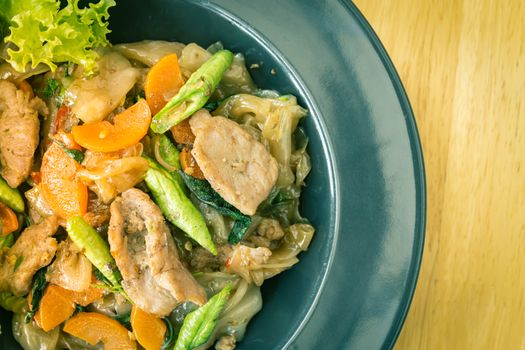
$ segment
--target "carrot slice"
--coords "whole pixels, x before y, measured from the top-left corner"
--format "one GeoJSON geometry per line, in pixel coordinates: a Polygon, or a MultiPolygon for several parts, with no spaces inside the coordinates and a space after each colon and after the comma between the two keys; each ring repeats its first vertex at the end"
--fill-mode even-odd
{"type": "Polygon", "coordinates": [[[35,315],[35,319],[37,323],[44,331],[48,332],[68,319],[73,313],[75,309],[75,303],[70,299],[68,291],[56,285],[49,285],[45,290],[41,300],[39,308],[35,315]]]}
{"type": "Polygon", "coordinates": [[[94,345],[102,341],[104,344],[104,350],[119,350],[136,349],[136,342],[129,337],[128,330],[117,321],[99,313],[87,312],[81,312],[67,321],[64,326],[63,331],[94,345]]]}
{"type": "Polygon", "coordinates": [[[4,236],[17,230],[19,226],[18,220],[16,215],[13,210],[12,210],[4,204],[0,203],[0,210],[1,232],[1,236],[4,236]]]}
{"type": "Polygon", "coordinates": [[[53,142],[43,156],[41,168],[41,188],[44,199],[50,206],[56,214],[66,219],[70,217],[85,214],[87,209],[88,196],[87,187],[80,180],[76,178],[76,174],[80,167],[78,163],[64,152],[59,145],[53,142]]]}
{"type": "MultiPolygon", "coordinates": [[[[42,297],[39,308],[34,317],[35,320],[42,329],[47,332],[68,319],[73,313],[75,309],[75,303],[85,307],[103,296],[103,289],[92,287],[83,292],[78,292],[69,290],[54,284],[50,284],[45,290],[44,294],[42,297]]],[[[31,305],[31,294],[28,301],[31,305]]]]}
{"type": "Polygon", "coordinates": [[[151,122],[151,112],[147,102],[141,99],[134,105],[114,117],[114,122],[112,125],[109,121],[104,121],[89,123],[74,127],[72,131],[74,140],[83,147],[93,151],[104,152],[114,152],[131,146],[137,143],[146,135],[151,122]]]}
{"type": "Polygon", "coordinates": [[[171,54],[164,57],[151,68],[148,74],[144,87],[146,99],[150,107],[152,114],[154,115],[160,111],[172,97],[176,95],[179,90],[184,83],[178,61],[178,58],[176,54],[171,54]]]}
{"type": "Polygon", "coordinates": [[[175,141],[179,144],[193,144],[195,140],[195,136],[192,131],[189,122],[189,117],[178,124],[172,127],[170,130],[175,141]]]}
{"type": "Polygon", "coordinates": [[[134,335],[141,346],[148,350],[159,350],[163,344],[167,328],[165,323],[155,315],[148,313],[133,305],[130,319],[134,335]]]}
{"type": "Polygon", "coordinates": [[[203,173],[190,151],[186,146],[179,154],[179,160],[181,164],[182,170],[187,174],[198,179],[205,179],[203,173]]]}
{"type": "Polygon", "coordinates": [[[68,291],[70,297],[73,302],[80,305],[84,307],[103,297],[104,293],[103,289],[90,286],[86,291],[80,292],[72,291],[68,291]]]}

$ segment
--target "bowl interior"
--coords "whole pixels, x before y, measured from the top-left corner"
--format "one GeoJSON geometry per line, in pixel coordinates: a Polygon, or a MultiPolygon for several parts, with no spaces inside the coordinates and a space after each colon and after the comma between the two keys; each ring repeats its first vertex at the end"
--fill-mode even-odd
{"type": "MultiPolygon", "coordinates": [[[[112,31],[109,38],[112,43],[130,42],[148,39],[157,39],[186,42],[195,42],[204,47],[221,40],[225,48],[244,54],[248,67],[253,63],[263,63],[259,69],[251,70],[252,77],[259,87],[293,94],[298,97],[299,103],[311,111],[302,124],[309,138],[309,152],[312,159],[313,169],[307,180],[307,185],[303,192],[301,204],[302,214],[310,220],[316,229],[316,234],[308,252],[301,254],[299,263],[291,269],[265,282],[262,288],[264,306],[262,310],[250,323],[244,340],[239,344],[238,349],[279,349],[289,342],[307,318],[321,287],[330,255],[334,234],[335,208],[333,176],[333,163],[326,151],[327,146],[323,140],[327,139],[322,130],[320,117],[313,112],[317,109],[305,97],[304,88],[278,52],[251,28],[229,14],[209,4],[178,0],[160,0],[148,2],[146,8],[142,0],[127,0],[111,10],[110,27],[112,31]],[[273,69],[276,74],[270,74],[273,69]]],[[[3,332],[0,341],[2,350],[20,348],[11,336],[10,315],[1,309],[0,319],[3,332]]]]}

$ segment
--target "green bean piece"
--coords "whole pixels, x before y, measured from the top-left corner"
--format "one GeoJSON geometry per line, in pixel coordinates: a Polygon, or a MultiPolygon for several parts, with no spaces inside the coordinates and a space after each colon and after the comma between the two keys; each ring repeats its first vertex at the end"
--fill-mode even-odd
{"type": "Polygon", "coordinates": [[[16,212],[20,213],[24,212],[25,207],[23,199],[21,195],[18,190],[10,187],[4,179],[0,176],[0,201],[4,203],[16,212]]]}
{"type": "Polygon", "coordinates": [[[164,161],[170,165],[178,170],[182,169],[181,168],[179,157],[179,152],[175,146],[167,136],[163,134],[160,135],[160,154],[164,161]]]}
{"type": "Polygon", "coordinates": [[[201,214],[195,207],[189,198],[185,195],[184,190],[181,184],[183,182],[178,173],[170,173],[154,160],[150,158],[145,157],[149,162],[150,167],[147,172],[145,177],[145,181],[153,196],[157,204],[166,218],[173,224],[181,229],[191,238],[214,255],[216,255],[217,251],[205,222],[201,214]]]}
{"type": "Polygon", "coordinates": [[[80,216],[76,216],[67,220],[67,232],[72,241],[80,248],[91,263],[112,283],[114,287],[121,287],[120,284],[122,278],[114,260],[110,253],[109,246],[95,230],[80,216]]]}
{"type": "Polygon", "coordinates": [[[185,319],[179,334],[174,350],[191,350],[205,343],[209,338],[217,324],[217,321],[227,302],[233,286],[231,282],[229,282],[219,293],[214,296],[204,305],[188,314],[185,319]]]}
{"type": "Polygon", "coordinates": [[[190,116],[204,106],[213,93],[220,82],[225,72],[230,66],[233,60],[233,53],[227,50],[220,50],[211,57],[196,71],[191,75],[187,82],[183,85],[179,91],[154,117],[151,124],[151,129],[157,133],[163,133],[190,116]]]}
{"type": "Polygon", "coordinates": [[[169,137],[164,134],[158,134],[152,133],[153,141],[155,145],[154,154],[155,156],[155,160],[165,167],[171,172],[182,169],[179,161],[180,155],[179,151],[169,137]]]}

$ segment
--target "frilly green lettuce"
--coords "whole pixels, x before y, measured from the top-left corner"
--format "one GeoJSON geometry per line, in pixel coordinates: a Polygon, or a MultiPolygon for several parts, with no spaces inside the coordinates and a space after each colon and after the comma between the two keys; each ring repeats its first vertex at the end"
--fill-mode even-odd
{"type": "Polygon", "coordinates": [[[17,71],[24,72],[29,63],[33,68],[42,63],[49,66],[53,72],[56,68],[56,64],[63,62],[72,62],[83,66],[86,74],[93,72],[97,67],[98,54],[94,49],[100,46],[105,46],[109,44],[106,35],[110,32],[107,21],[109,17],[108,9],[116,4],[114,0],[102,0],[80,9],[78,5],[79,0],[68,0],[67,5],[61,9],[59,1],[51,0],[0,0],[0,22],[9,21],[9,34],[3,41],[14,46],[7,49],[8,56],[6,59],[17,71]]]}

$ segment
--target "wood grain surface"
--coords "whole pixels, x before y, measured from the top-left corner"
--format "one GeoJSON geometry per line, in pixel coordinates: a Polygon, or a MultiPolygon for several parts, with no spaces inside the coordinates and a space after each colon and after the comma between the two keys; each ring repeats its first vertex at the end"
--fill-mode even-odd
{"type": "Polygon", "coordinates": [[[402,79],[413,107],[422,141],[426,167],[428,199],[427,232],[423,262],[413,303],[395,349],[525,349],[525,0],[447,0],[354,0],[374,28],[390,55],[402,79]]]}

